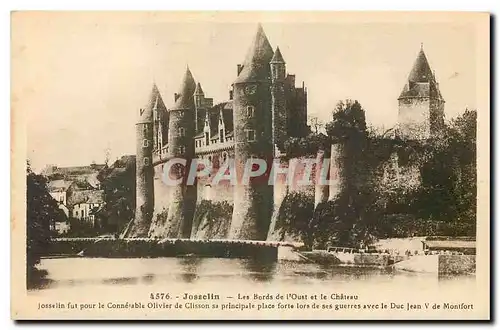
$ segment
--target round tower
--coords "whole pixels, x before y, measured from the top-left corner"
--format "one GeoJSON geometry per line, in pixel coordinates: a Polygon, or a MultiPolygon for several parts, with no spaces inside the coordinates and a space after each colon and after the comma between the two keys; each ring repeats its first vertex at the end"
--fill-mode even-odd
{"type": "Polygon", "coordinates": [[[195,155],[195,147],[194,140],[196,124],[194,94],[196,86],[195,81],[188,67],[184,75],[179,92],[175,94],[175,103],[173,107],[169,109],[168,143],[169,145],[168,157],[178,158],[186,160],[186,166],[178,164],[171,167],[169,174],[172,179],[181,179],[178,184],[171,187],[171,198],[169,206],[168,215],[165,225],[155,229],[153,236],[177,238],[189,238],[191,230],[197,195],[196,186],[186,184],[187,178],[192,161],[195,155]]]}
{"type": "Polygon", "coordinates": [[[153,215],[154,207],[154,170],[152,164],[153,136],[154,127],[153,126],[153,113],[160,97],[157,87],[153,84],[153,88],[145,107],[140,109],[139,114],[139,119],[136,125],[136,206],[135,219],[125,236],[132,237],[143,237],[147,236],[153,215]]]}
{"type": "Polygon", "coordinates": [[[267,162],[269,170],[273,155],[272,136],[271,76],[270,63],[273,56],[273,51],[260,24],[257,33],[244,63],[233,86],[233,112],[234,128],[236,183],[234,190],[234,207],[229,237],[233,239],[262,240],[266,239],[272,214],[273,202],[273,187],[269,185],[267,176],[263,175],[249,179],[247,183],[243,178],[245,167],[249,159],[263,159],[267,162]]]}

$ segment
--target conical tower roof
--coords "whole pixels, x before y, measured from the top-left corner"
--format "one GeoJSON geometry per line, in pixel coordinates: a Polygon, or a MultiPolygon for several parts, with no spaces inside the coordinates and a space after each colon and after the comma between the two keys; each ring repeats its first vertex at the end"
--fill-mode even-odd
{"type": "Polygon", "coordinates": [[[433,74],[425,54],[422,48],[421,48],[410,73],[408,79],[411,82],[428,82],[433,79],[433,74]]]}
{"type": "Polygon", "coordinates": [[[270,63],[282,63],[284,64],[285,62],[282,55],[280,50],[278,46],[270,63]]]}
{"type": "Polygon", "coordinates": [[[270,69],[269,64],[273,56],[273,50],[261,25],[259,23],[257,31],[252,44],[247,54],[242,70],[236,79],[235,83],[267,80],[270,73],[270,69]]]}
{"type": "Polygon", "coordinates": [[[153,123],[154,110],[162,111],[166,109],[166,108],[159,91],[155,83],[153,83],[153,86],[146,103],[143,108],[140,109],[139,118],[138,123],[153,123]]]}
{"type": "Polygon", "coordinates": [[[398,99],[409,98],[417,98],[428,97],[442,99],[440,90],[423,49],[421,47],[408,78],[408,80],[403,89],[398,99]]]}
{"type": "Polygon", "coordinates": [[[203,91],[200,83],[198,82],[196,86],[196,88],[194,94],[195,95],[204,95],[204,91],[203,91]]]}
{"type": "Polygon", "coordinates": [[[196,88],[196,84],[191,72],[188,66],[186,70],[178,93],[177,99],[174,105],[170,110],[174,110],[189,109],[194,108],[194,93],[196,88]]]}

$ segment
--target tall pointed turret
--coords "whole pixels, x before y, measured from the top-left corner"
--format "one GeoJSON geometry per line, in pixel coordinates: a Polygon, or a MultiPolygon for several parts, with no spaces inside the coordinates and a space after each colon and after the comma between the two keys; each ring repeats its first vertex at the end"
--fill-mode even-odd
{"type": "Polygon", "coordinates": [[[273,56],[270,62],[271,63],[280,63],[284,64],[286,63],[283,58],[283,57],[279,48],[279,46],[277,46],[276,51],[275,51],[273,56]]]}
{"type": "Polygon", "coordinates": [[[196,85],[196,88],[194,93],[195,97],[197,95],[204,95],[203,89],[202,88],[200,83],[199,81],[196,85]]]}
{"type": "Polygon", "coordinates": [[[261,25],[259,23],[257,32],[250,47],[240,72],[235,82],[235,83],[263,81],[269,78],[270,72],[269,64],[273,56],[273,50],[261,25]]]}
{"type": "Polygon", "coordinates": [[[399,103],[398,130],[398,135],[404,139],[418,140],[427,139],[437,134],[441,130],[444,125],[444,101],[434,74],[431,69],[422,46],[411,70],[406,83],[398,99],[399,103]]]}
{"type": "Polygon", "coordinates": [[[187,109],[194,108],[194,92],[196,88],[196,84],[189,67],[186,67],[186,71],[182,80],[182,82],[178,93],[175,94],[175,105],[169,110],[182,110],[187,109]]]}
{"type": "Polygon", "coordinates": [[[238,68],[239,73],[233,85],[233,111],[235,156],[237,176],[237,182],[234,188],[234,203],[233,214],[229,236],[234,239],[240,239],[261,240],[266,239],[272,213],[273,201],[273,187],[267,184],[267,179],[263,176],[252,178],[247,182],[242,181],[245,166],[249,166],[248,160],[256,158],[272,161],[273,152],[272,131],[271,78],[270,62],[274,55],[272,49],[260,23],[243,65],[238,68]]]}
{"type": "Polygon", "coordinates": [[[168,156],[170,157],[184,159],[186,162],[185,167],[175,165],[168,169],[169,173],[162,174],[171,178],[171,196],[167,219],[157,219],[154,221],[166,221],[163,223],[155,223],[149,236],[161,237],[182,238],[189,238],[191,229],[192,219],[196,201],[196,185],[186,185],[187,176],[189,172],[185,168],[189,169],[195,154],[194,136],[195,134],[195,109],[194,96],[196,84],[189,68],[187,68],[182,80],[179,92],[175,94],[175,103],[173,107],[169,109],[169,117],[168,140],[169,145],[168,156]]]}
{"type": "Polygon", "coordinates": [[[139,119],[136,125],[136,206],[135,218],[126,235],[129,237],[142,237],[147,236],[153,215],[154,207],[154,187],[153,183],[154,177],[154,172],[152,164],[153,134],[154,113],[161,99],[158,89],[155,83],[144,107],[139,110],[139,119]]]}

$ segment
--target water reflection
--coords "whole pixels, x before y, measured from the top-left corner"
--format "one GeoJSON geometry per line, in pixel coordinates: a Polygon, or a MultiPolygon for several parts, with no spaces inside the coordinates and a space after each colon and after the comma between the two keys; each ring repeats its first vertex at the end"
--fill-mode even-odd
{"type": "Polygon", "coordinates": [[[318,284],[339,287],[364,285],[373,286],[378,288],[382,285],[418,288],[471,285],[475,282],[475,276],[439,276],[435,274],[414,273],[399,271],[388,268],[345,267],[339,266],[322,266],[317,264],[291,261],[272,261],[264,259],[237,259],[185,257],[183,258],[132,258],[124,259],[88,258],[44,259],[38,267],[46,271],[44,276],[32,277],[33,282],[29,286],[29,290],[57,290],[67,288],[72,288],[115,287],[128,286],[132,290],[134,286],[149,285],[187,285],[191,288],[222,284],[230,287],[250,286],[260,283],[286,284],[298,287],[318,284]]]}
{"type": "Polygon", "coordinates": [[[276,266],[277,262],[275,261],[250,258],[251,259],[243,259],[239,261],[239,262],[247,272],[243,274],[246,278],[250,278],[254,281],[264,282],[268,282],[272,280],[275,274],[276,270],[276,266]]]}
{"type": "Polygon", "coordinates": [[[120,278],[103,279],[101,282],[103,284],[124,285],[129,284],[137,284],[139,280],[138,278],[134,277],[122,277],[120,278]]]}
{"type": "Polygon", "coordinates": [[[183,257],[181,258],[177,258],[177,262],[180,266],[181,272],[179,276],[180,279],[187,283],[191,283],[195,281],[199,278],[198,272],[199,268],[202,263],[202,258],[194,257],[183,257]]]}

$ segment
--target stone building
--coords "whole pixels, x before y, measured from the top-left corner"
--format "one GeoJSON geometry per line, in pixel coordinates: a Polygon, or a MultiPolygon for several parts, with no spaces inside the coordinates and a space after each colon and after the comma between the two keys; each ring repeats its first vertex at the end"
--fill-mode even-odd
{"type": "MultiPolygon", "coordinates": [[[[223,182],[211,185],[213,174],[230,159],[235,161],[237,177],[241,177],[242,165],[248,161],[257,158],[266,160],[269,169],[272,161],[278,160],[281,167],[295,168],[293,175],[307,172],[306,167],[295,166],[307,157],[287,160],[282,154],[284,141],[291,137],[303,137],[311,133],[307,123],[307,91],[303,82],[300,87],[295,87],[295,76],[287,73],[285,58],[278,46],[274,51],[260,24],[244,62],[236,66],[236,77],[231,86],[228,100],[215,104],[213,98],[207,97],[201,82],[196,82],[191,72],[187,67],[178,92],[174,94],[174,105],[168,109],[155,85],[145,109],[141,109],[137,129],[137,210],[132,229],[127,230],[127,236],[202,238],[215,238],[196,234],[201,227],[200,233],[212,232],[206,228],[214,225],[212,220],[195,224],[193,220],[197,208],[203,200],[232,204],[233,213],[227,222],[215,237],[220,238],[255,240],[271,239],[277,213],[285,196],[295,190],[316,196],[315,204],[334,199],[340,189],[337,169],[339,153],[338,145],[331,145],[331,158],[329,171],[330,185],[318,184],[304,186],[280,182],[273,185],[268,184],[268,171],[258,178],[252,178],[247,184],[223,182]],[[194,158],[206,160],[212,171],[208,176],[195,180],[193,185],[187,184],[187,174],[194,158]],[[170,173],[164,173],[165,165],[172,157],[186,160],[184,166],[170,168],[170,173]],[[176,185],[168,186],[163,181],[167,177],[178,181],[176,185]]],[[[444,122],[444,101],[422,48],[399,98],[399,123],[396,131],[400,137],[413,140],[427,139],[438,133],[444,122]]],[[[324,153],[308,159],[313,162],[323,161],[324,153]]]]}
{"type": "Polygon", "coordinates": [[[274,52],[263,29],[259,24],[256,34],[244,62],[236,66],[236,79],[231,87],[228,100],[214,104],[213,98],[207,98],[201,82],[195,81],[191,71],[187,68],[178,93],[174,93],[174,105],[168,109],[157,91],[157,87],[153,85],[154,103],[150,100],[138,123],[137,144],[138,159],[151,158],[146,140],[150,138],[152,146],[152,165],[155,171],[153,188],[149,180],[153,177],[142,161],[137,161],[137,214],[134,224],[144,229],[130,230],[129,236],[143,236],[145,228],[153,221],[148,235],[158,237],[190,237],[192,218],[196,203],[202,199],[234,200],[235,204],[230,236],[234,238],[265,239],[273,206],[273,186],[250,182],[249,186],[230,187],[223,184],[216,187],[211,187],[210,178],[198,181],[196,185],[185,185],[186,171],[173,169],[172,176],[182,179],[178,185],[166,188],[161,182],[165,160],[175,157],[186,159],[188,169],[193,158],[207,159],[214,173],[228,158],[243,163],[251,157],[264,157],[270,161],[280,152],[285,138],[290,136],[301,137],[308,134],[307,117],[307,91],[303,82],[300,87],[295,87],[295,75],[286,73],[286,63],[278,47],[274,52]],[[155,213],[168,209],[168,218],[157,219],[150,213],[152,202],[155,206],[155,213]],[[152,135],[145,136],[146,127],[152,127],[152,135]],[[148,213],[144,214],[140,205],[147,205],[148,213]]]}

